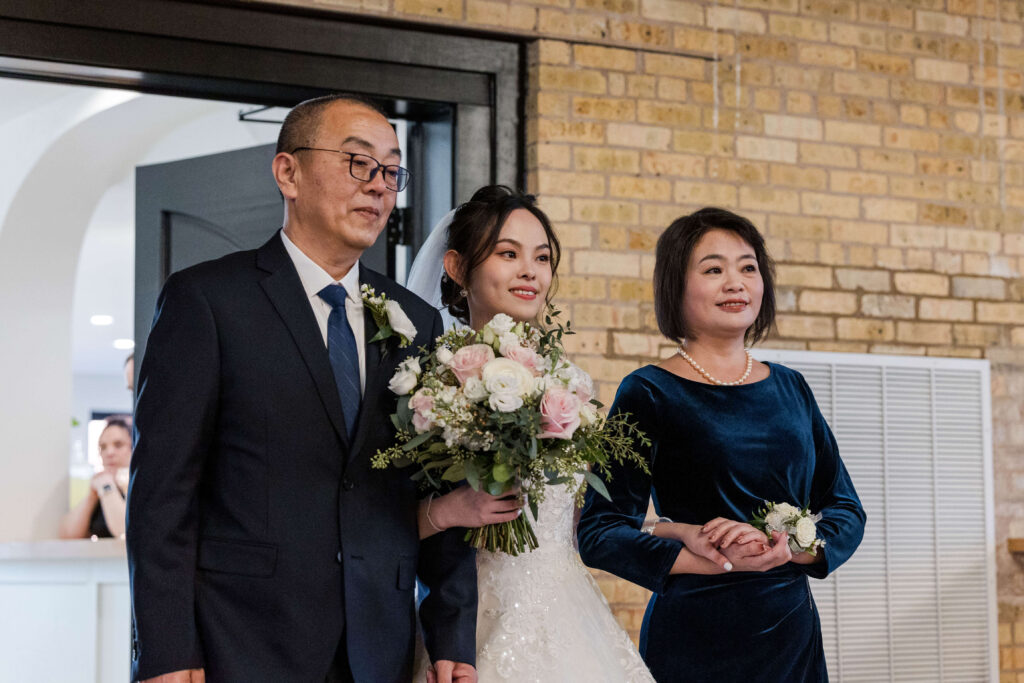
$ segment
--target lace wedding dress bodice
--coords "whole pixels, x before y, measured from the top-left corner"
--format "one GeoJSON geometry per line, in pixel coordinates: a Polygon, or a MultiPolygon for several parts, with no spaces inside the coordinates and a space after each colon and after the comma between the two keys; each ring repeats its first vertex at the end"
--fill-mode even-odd
{"type": "Polygon", "coordinates": [[[529,516],[539,542],[539,548],[518,556],[480,551],[477,558],[479,596],[477,638],[479,682],[514,681],[518,683],[563,683],[576,681],[618,683],[653,682],[632,641],[617,622],[597,584],[581,561],[574,545],[574,504],[566,486],[548,487],[535,521],[528,508],[523,512],[529,516]]]}

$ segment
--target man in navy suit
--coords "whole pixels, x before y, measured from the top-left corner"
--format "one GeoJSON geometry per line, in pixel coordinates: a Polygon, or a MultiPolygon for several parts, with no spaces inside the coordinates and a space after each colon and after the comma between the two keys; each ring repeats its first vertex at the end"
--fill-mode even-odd
{"type": "Polygon", "coordinates": [[[133,612],[132,680],[182,681],[407,683],[411,677],[415,635],[414,588],[417,574],[431,590],[420,609],[425,642],[439,681],[475,682],[476,577],[473,552],[453,529],[419,542],[416,491],[407,471],[370,469],[370,456],[395,440],[390,418],[397,401],[386,385],[399,363],[443,332],[437,312],[396,283],[358,264],[361,253],[375,242],[408,178],[392,126],[371,102],[334,96],[301,103],[289,114],[281,131],[272,169],[285,203],[284,228],[258,250],[241,252],[173,274],[161,294],[141,371],[129,494],[127,536],[133,612]],[[359,298],[362,283],[398,302],[417,330],[411,346],[400,348],[396,337],[374,342],[377,326],[359,298]],[[328,289],[342,293],[329,302],[328,289]]]}

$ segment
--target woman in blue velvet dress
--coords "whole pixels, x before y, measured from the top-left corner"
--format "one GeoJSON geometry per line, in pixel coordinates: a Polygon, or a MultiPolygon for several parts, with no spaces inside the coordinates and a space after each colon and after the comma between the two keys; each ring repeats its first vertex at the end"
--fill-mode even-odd
{"type": "Polygon", "coordinates": [[[862,539],[865,515],[832,435],[802,375],[781,365],[753,361],[744,344],[759,340],[772,327],[775,311],[771,262],[760,234],[748,220],[722,209],[704,209],[674,222],[658,241],[655,274],[655,307],[660,330],[681,345],[679,353],[658,365],[648,365],[623,380],[610,412],[630,413],[653,444],[644,450],[651,474],[629,467],[615,468],[607,484],[612,500],[590,494],[577,531],[584,563],[610,572],[654,591],[643,624],[639,649],[658,683],[693,682],[795,683],[827,681],[819,620],[807,577],[824,578],[850,557],[862,539]],[[816,530],[826,544],[815,553],[791,553],[784,533],[768,539],[745,523],[767,501],[789,503],[822,515],[816,530]],[[718,547],[730,563],[705,560],[708,544],[718,547]],[[651,496],[660,522],[642,525],[651,496]]]}

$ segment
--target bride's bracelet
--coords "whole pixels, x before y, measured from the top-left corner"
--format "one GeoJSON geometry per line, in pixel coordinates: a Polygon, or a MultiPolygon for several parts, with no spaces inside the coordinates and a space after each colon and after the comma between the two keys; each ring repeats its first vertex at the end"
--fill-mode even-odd
{"type": "Polygon", "coordinates": [[[427,520],[430,525],[435,531],[440,532],[445,531],[434,523],[430,515],[430,509],[432,502],[437,495],[437,492],[432,492],[428,498],[426,507],[425,514],[427,520]]]}

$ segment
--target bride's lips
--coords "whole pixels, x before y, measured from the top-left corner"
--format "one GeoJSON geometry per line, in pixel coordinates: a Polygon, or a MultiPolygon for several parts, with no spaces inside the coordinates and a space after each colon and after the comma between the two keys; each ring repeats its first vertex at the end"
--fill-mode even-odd
{"type": "Polygon", "coordinates": [[[527,287],[523,287],[519,288],[515,288],[508,290],[515,296],[522,299],[531,301],[535,299],[537,295],[537,290],[527,287]]]}

